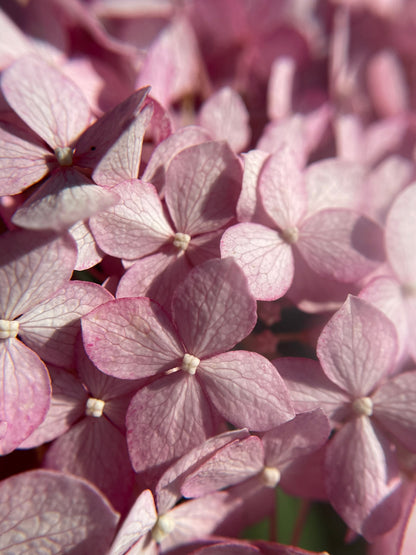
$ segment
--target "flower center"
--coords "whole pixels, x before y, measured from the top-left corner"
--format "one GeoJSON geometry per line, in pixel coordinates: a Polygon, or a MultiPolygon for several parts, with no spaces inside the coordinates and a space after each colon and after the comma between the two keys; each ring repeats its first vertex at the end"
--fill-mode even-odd
{"type": "Polygon", "coordinates": [[[54,152],[56,158],[61,166],[71,166],[73,162],[73,149],[69,147],[57,147],[54,152]]]}
{"type": "Polygon", "coordinates": [[[171,533],[175,526],[175,522],[173,517],[168,513],[159,516],[156,523],[153,528],[151,533],[154,540],[158,543],[160,543],[171,533]]]}
{"type": "Polygon", "coordinates": [[[191,237],[190,235],[183,233],[178,232],[174,234],[173,245],[180,250],[180,251],[185,252],[188,247],[191,237]]]}
{"type": "Polygon", "coordinates": [[[18,334],[19,326],[19,322],[17,321],[1,320],[0,318],[0,339],[4,339],[15,338],[18,334]]]}
{"type": "Polygon", "coordinates": [[[354,400],[352,404],[352,409],[354,413],[358,416],[371,416],[373,412],[373,400],[369,397],[362,397],[354,400]]]}
{"type": "Polygon", "coordinates": [[[293,228],[288,228],[281,231],[280,235],[285,242],[289,244],[293,244],[297,242],[299,237],[299,231],[297,227],[291,227],[293,228]]]}
{"type": "Polygon", "coordinates": [[[181,367],[182,370],[189,373],[190,375],[194,375],[198,366],[200,362],[200,359],[190,354],[186,353],[183,358],[182,364],[181,367]]]}
{"type": "Polygon", "coordinates": [[[90,397],[87,401],[85,413],[87,416],[100,417],[102,416],[105,404],[106,403],[102,400],[90,397]]]}
{"type": "Polygon", "coordinates": [[[281,476],[281,474],[278,468],[274,467],[269,467],[265,466],[261,474],[261,479],[263,483],[266,487],[273,488],[279,483],[281,476]]]}

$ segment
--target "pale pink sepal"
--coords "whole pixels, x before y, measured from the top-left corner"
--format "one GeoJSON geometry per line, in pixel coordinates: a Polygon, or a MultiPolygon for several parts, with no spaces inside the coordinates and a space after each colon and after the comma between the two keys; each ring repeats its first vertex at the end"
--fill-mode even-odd
{"type": "Polygon", "coordinates": [[[235,152],[239,152],[245,149],[248,145],[251,134],[251,130],[249,124],[249,114],[242,99],[239,94],[229,87],[223,87],[208,98],[202,106],[198,116],[198,121],[200,125],[208,130],[214,139],[219,140],[226,140],[231,147],[235,152]]]}
{"type": "Polygon", "coordinates": [[[20,58],[3,73],[1,83],[3,92],[9,104],[15,111],[52,149],[69,146],[82,132],[87,127],[90,117],[90,110],[88,104],[81,91],[71,80],[67,78],[57,69],[41,59],[32,55],[20,58]]]}
{"type": "Polygon", "coordinates": [[[134,480],[134,474],[129,457],[125,438],[109,419],[104,416],[98,417],[86,416],[84,407],[84,418],[72,426],[67,432],[56,439],[49,448],[43,460],[43,467],[62,471],[68,474],[79,476],[92,482],[105,494],[115,508],[120,511],[125,511],[131,501],[132,491],[134,480]]]}
{"type": "Polygon", "coordinates": [[[120,201],[109,209],[98,214],[90,219],[90,226],[96,240],[102,250],[110,255],[133,260],[152,253],[173,238],[174,233],[166,218],[161,201],[153,185],[135,179],[123,182],[112,189],[120,197],[120,201]]]}
{"type": "Polygon", "coordinates": [[[265,163],[261,171],[259,181],[259,191],[266,211],[281,230],[285,230],[296,226],[306,211],[307,205],[306,187],[300,166],[292,149],[287,147],[281,149],[270,156],[265,163]]]}
{"type": "Polygon", "coordinates": [[[364,396],[370,394],[375,386],[387,375],[394,363],[397,349],[397,337],[393,324],[381,311],[361,299],[349,295],[341,309],[331,318],[323,330],[318,340],[317,353],[325,373],[333,382],[353,396],[364,396]]]}
{"type": "Polygon", "coordinates": [[[212,409],[206,396],[195,377],[180,371],[161,378],[153,383],[141,389],[133,398],[129,406],[126,418],[128,447],[131,460],[136,472],[149,471],[160,474],[165,470],[167,465],[214,434],[218,417],[214,417],[212,409]]]}
{"type": "Polygon", "coordinates": [[[193,269],[186,279],[176,288],[172,301],[172,313],[181,337],[188,352],[200,358],[209,356],[226,351],[234,347],[236,343],[248,335],[255,325],[257,317],[256,310],[256,302],[249,292],[245,276],[232,258],[210,260],[193,269]]]}
{"type": "Polygon", "coordinates": [[[416,452],[416,371],[409,371],[401,374],[385,382],[375,393],[372,398],[374,405],[374,416],[382,427],[388,431],[412,452],[416,452]]]}
{"type": "Polygon", "coordinates": [[[13,319],[47,299],[70,279],[76,261],[76,249],[73,240],[66,234],[58,237],[51,232],[40,232],[17,231],[2,234],[0,238],[0,280],[4,285],[0,290],[0,314],[3,319],[13,319]],[[10,287],[5,286],[10,283],[10,287]]]}
{"type": "Polygon", "coordinates": [[[122,555],[135,552],[130,550],[138,540],[149,532],[157,522],[157,513],[154,501],[153,496],[150,490],[144,490],[137,499],[123,523],[116,536],[112,544],[108,555],[122,555]]]}
{"type": "Polygon", "coordinates": [[[264,449],[264,465],[270,467],[275,467],[282,471],[291,463],[297,459],[311,453],[324,445],[330,435],[331,429],[328,419],[320,408],[315,410],[303,413],[297,414],[295,418],[265,433],[262,437],[264,449]]]}
{"type": "Polygon", "coordinates": [[[82,167],[92,168],[95,167],[120,136],[120,135],[133,120],[143,105],[150,89],[149,87],[145,87],[136,91],[126,99],[104,114],[84,131],[75,144],[74,163],[82,167]]]}
{"type": "Polygon", "coordinates": [[[397,355],[398,361],[402,360],[406,355],[411,347],[412,343],[409,339],[411,333],[407,311],[407,306],[409,299],[406,295],[403,295],[401,284],[394,278],[387,276],[382,276],[371,280],[359,293],[359,297],[369,302],[383,312],[394,324],[396,329],[398,341],[398,350],[397,355]]]}
{"type": "Polygon", "coordinates": [[[27,200],[23,206],[18,209],[12,219],[13,223],[27,229],[51,229],[60,230],[67,229],[80,220],[85,220],[97,213],[117,203],[119,198],[114,192],[94,184],[91,180],[74,168],[60,168],[27,200]]]}
{"type": "Polygon", "coordinates": [[[157,502],[160,512],[163,513],[171,509],[182,496],[181,487],[184,482],[205,460],[209,460],[217,451],[221,450],[226,446],[234,442],[238,442],[249,437],[249,433],[247,429],[239,429],[225,432],[221,434],[208,439],[200,445],[194,448],[169,467],[159,480],[156,488],[157,502]]]}
{"type": "Polygon", "coordinates": [[[1,11],[0,14],[0,69],[2,70],[15,60],[15,59],[31,52],[33,47],[28,38],[11,19],[7,16],[5,12],[1,11]]]}
{"type": "Polygon", "coordinates": [[[19,447],[27,449],[36,447],[57,438],[65,433],[75,421],[82,417],[84,412],[82,404],[87,402],[88,394],[80,380],[71,373],[61,368],[50,366],[48,368],[52,383],[52,397],[49,409],[45,419],[38,427],[19,447]]]}
{"type": "Polygon", "coordinates": [[[8,126],[3,124],[0,128],[0,195],[13,195],[19,193],[31,185],[42,179],[48,173],[48,167],[46,162],[46,158],[52,155],[50,151],[40,144],[36,136],[11,125],[8,126]]]}
{"type": "Polygon", "coordinates": [[[292,282],[294,271],[294,264],[291,246],[281,237],[278,231],[256,223],[247,222],[235,225],[227,229],[222,236],[220,248],[222,257],[233,257],[246,275],[251,294],[258,300],[274,300],[283,296],[289,288],[292,282]]]}
{"type": "Polygon", "coordinates": [[[263,468],[264,460],[264,456],[261,439],[255,436],[250,436],[248,438],[231,442],[215,452],[206,462],[201,462],[194,471],[189,474],[184,481],[181,491],[184,497],[190,498],[199,497],[239,483],[259,473],[263,468]]]}
{"type": "Polygon", "coordinates": [[[80,271],[91,268],[97,264],[102,260],[104,254],[98,246],[90,230],[88,222],[84,221],[79,221],[67,230],[75,241],[77,246],[78,254],[74,270],[80,271]]]}
{"type": "Polygon", "coordinates": [[[49,375],[44,364],[37,355],[17,339],[5,339],[0,345],[0,365],[2,372],[0,377],[1,397],[0,421],[7,423],[6,433],[0,441],[0,451],[2,455],[6,454],[12,451],[31,434],[44,419],[49,408],[51,392],[49,375]]]}
{"type": "Polygon", "coordinates": [[[373,55],[367,66],[367,83],[370,95],[374,108],[380,117],[388,117],[398,115],[407,111],[409,106],[408,89],[404,68],[394,50],[386,48],[373,55]]]}
{"type": "Polygon", "coordinates": [[[264,222],[264,217],[268,217],[259,198],[258,187],[258,180],[261,170],[270,153],[259,150],[253,150],[241,155],[244,165],[242,187],[241,193],[237,205],[237,218],[239,222],[258,221],[264,222]]]}
{"type": "Polygon", "coordinates": [[[355,531],[362,534],[371,541],[375,535],[387,532],[396,522],[400,514],[401,505],[394,495],[394,489],[399,486],[398,471],[390,445],[386,438],[377,430],[373,426],[369,418],[360,416],[345,424],[336,434],[328,446],[325,461],[326,482],[330,502],[346,523],[355,531]]]}
{"type": "Polygon", "coordinates": [[[232,515],[234,510],[238,509],[242,502],[241,498],[230,496],[226,491],[221,491],[177,505],[170,513],[175,522],[175,526],[171,533],[161,542],[161,549],[163,552],[176,547],[184,546],[192,541],[211,534],[225,521],[227,516],[232,515]]]}
{"type": "Polygon", "coordinates": [[[41,470],[35,470],[13,476],[3,481],[0,486],[0,550],[18,555],[29,553],[66,553],[75,552],[79,555],[87,555],[94,552],[105,553],[110,545],[119,517],[102,494],[91,484],[84,480],[57,472],[41,470]]]}
{"type": "Polygon", "coordinates": [[[203,382],[204,388],[218,412],[227,420],[237,427],[245,427],[257,431],[266,431],[293,418],[295,415],[287,388],[275,368],[267,359],[256,353],[238,350],[221,354],[202,361],[197,372],[203,382]]]}
{"type": "Polygon", "coordinates": [[[71,281],[48,299],[25,313],[19,320],[19,334],[24,342],[42,357],[46,361],[64,367],[70,366],[73,362],[75,341],[80,329],[80,318],[98,306],[112,299],[112,295],[98,284],[78,281],[71,281]]]}
{"type": "Polygon", "coordinates": [[[238,159],[225,142],[205,142],[183,150],[175,156],[169,165],[166,175],[166,203],[177,230],[190,235],[211,232],[227,224],[235,215],[235,207],[241,190],[242,168],[238,159]]]}
{"type": "Polygon", "coordinates": [[[384,258],[383,245],[383,233],[380,226],[358,213],[348,210],[334,208],[322,210],[310,216],[301,224],[298,241],[296,245],[304,258],[314,271],[320,275],[348,283],[361,279],[379,267],[384,258]]]}
{"type": "Polygon", "coordinates": [[[177,286],[184,280],[192,268],[187,256],[178,256],[178,250],[172,246],[154,254],[143,258],[134,263],[121,278],[116,293],[117,298],[130,297],[146,296],[157,302],[170,314],[172,296],[177,286]]]}
{"type": "Polygon", "coordinates": [[[163,141],[155,148],[142,176],[142,181],[152,183],[160,192],[165,185],[166,173],[167,169],[172,159],[182,150],[193,145],[212,140],[212,138],[206,130],[200,127],[191,125],[183,127],[178,130],[163,141]]]}
{"type": "Polygon", "coordinates": [[[364,201],[363,186],[365,175],[365,166],[360,164],[336,158],[328,158],[309,165],[305,171],[305,181],[308,199],[307,201],[308,213],[312,214],[321,210],[329,208],[345,208],[353,210],[361,210],[364,201]]]}
{"type": "Polygon", "coordinates": [[[290,397],[296,412],[301,413],[321,408],[330,419],[341,420],[346,416],[348,407],[350,402],[350,396],[331,381],[328,378],[324,373],[318,361],[310,359],[293,357],[283,357],[274,360],[273,363],[283,378],[286,385],[289,391],[290,397]]]}
{"type": "Polygon", "coordinates": [[[173,102],[183,96],[194,93],[200,86],[200,62],[197,41],[192,27],[185,18],[175,18],[158,36],[147,53],[146,59],[139,73],[137,81],[137,86],[152,85],[152,94],[166,109],[173,102]]]}
{"type": "Polygon", "coordinates": [[[137,114],[126,130],[123,131],[118,139],[108,150],[95,169],[92,176],[93,181],[102,186],[112,187],[127,180],[134,179],[138,177],[142,146],[144,135],[153,115],[153,109],[151,105],[147,105],[137,114]]]}
{"type": "Polygon", "coordinates": [[[290,115],[292,106],[292,94],[293,84],[296,68],[296,63],[293,57],[287,56],[279,56],[273,63],[271,67],[267,96],[267,112],[270,120],[275,120],[290,115]]]}
{"type": "Polygon", "coordinates": [[[82,327],[85,350],[90,358],[99,369],[105,373],[119,378],[134,379],[149,376],[175,367],[183,360],[183,349],[177,337],[177,333],[170,320],[162,308],[156,303],[147,298],[121,298],[102,305],[82,318],[82,327]]]}
{"type": "Polygon", "coordinates": [[[413,239],[416,235],[416,183],[414,183],[402,191],[396,199],[387,216],[386,229],[386,248],[389,261],[393,269],[403,285],[414,286],[416,279],[416,258],[413,239]]]}

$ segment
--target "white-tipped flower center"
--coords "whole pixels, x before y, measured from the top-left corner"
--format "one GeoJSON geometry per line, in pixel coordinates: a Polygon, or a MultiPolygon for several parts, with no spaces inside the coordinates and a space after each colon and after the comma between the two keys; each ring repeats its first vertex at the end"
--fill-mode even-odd
{"type": "Polygon", "coordinates": [[[87,401],[86,406],[86,410],[85,412],[87,416],[100,417],[102,416],[105,404],[103,400],[90,397],[87,401]]]}
{"type": "Polygon", "coordinates": [[[190,235],[184,233],[177,232],[174,236],[173,245],[180,250],[184,252],[188,247],[191,237],[190,235]]]}
{"type": "Polygon", "coordinates": [[[54,152],[56,158],[61,166],[71,166],[73,162],[73,149],[69,147],[57,147],[54,152]]]}
{"type": "Polygon", "coordinates": [[[17,321],[1,320],[0,318],[0,339],[5,339],[14,338],[18,335],[19,327],[19,322],[17,321]]]}
{"type": "Polygon", "coordinates": [[[373,412],[373,400],[369,397],[362,397],[354,400],[352,404],[352,408],[354,413],[358,416],[371,416],[373,412]]]}
{"type": "Polygon", "coordinates": [[[154,540],[158,543],[162,542],[167,536],[171,533],[175,526],[175,521],[173,517],[168,513],[159,516],[156,523],[153,528],[151,533],[154,540]]]}
{"type": "Polygon", "coordinates": [[[279,483],[281,476],[281,474],[278,468],[274,467],[269,467],[265,466],[261,474],[261,479],[265,486],[268,487],[273,488],[279,483]]]}
{"type": "Polygon", "coordinates": [[[282,230],[280,233],[280,235],[285,242],[289,244],[293,244],[297,242],[299,237],[299,231],[297,227],[293,227],[282,230]]]}
{"type": "Polygon", "coordinates": [[[193,375],[195,374],[200,362],[200,359],[190,354],[186,353],[183,358],[181,369],[190,374],[193,375]]]}

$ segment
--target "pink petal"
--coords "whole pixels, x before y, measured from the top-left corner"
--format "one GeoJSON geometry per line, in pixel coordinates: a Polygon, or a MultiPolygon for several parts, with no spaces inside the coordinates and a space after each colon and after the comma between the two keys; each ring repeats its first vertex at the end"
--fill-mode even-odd
{"type": "Polygon", "coordinates": [[[398,58],[392,50],[386,49],[380,51],[372,57],[367,67],[367,80],[369,89],[369,93],[374,104],[374,108],[381,117],[387,117],[397,115],[406,111],[409,103],[406,79],[403,68],[398,58]]]}
{"type": "Polygon", "coordinates": [[[108,549],[112,537],[115,531],[119,515],[115,512],[97,489],[87,482],[75,477],[44,470],[36,470],[16,475],[3,481],[0,486],[1,513],[0,536],[0,548],[4,553],[9,552],[18,555],[26,553],[68,553],[72,551],[80,555],[87,555],[94,552],[103,553],[108,549]]]}
{"type": "Polygon", "coordinates": [[[413,238],[416,234],[416,221],[415,217],[416,197],[416,183],[405,189],[397,198],[392,206],[387,218],[386,229],[386,247],[389,261],[400,280],[405,285],[411,285],[415,283],[416,267],[416,257],[414,253],[414,243],[413,238]]]}
{"type": "Polygon", "coordinates": [[[44,419],[49,408],[51,392],[49,376],[46,367],[36,354],[16,339],[2,340],[0,347],[0,367],[2,371],[0,382],[0,386],[2,394],[1,403],[0,421],[8,423],[5,435],[0,442],[0,454],[6,454],[12,451],[30,435],[44,419]]]}
{"type": "Polygon", "coordinates": [[[181,489],[181,485],[184,481],[203,461],[207,460],[225,446],[237,440],[242,440],[248,438],[249,434],[247,429],[236,430],[228,431],[208,439],[199,446],[194,448],[169,467],[159,480],[156,489],[158,507],[160,512],[164,513],[171,509],[182,496],[181,489]]]}
{"type": "Polygon", "coordinates": [[[72,239],[67,235],[57,236],[50,232],[35,233],[24,231],[4,233],[0,238],[0,281],[5,285],[0,288],[0,311],[2,318],[13,319],[47,299],[71,277],[76,257],[76,250],[72,239]],[[7,283],[11,287],[6,287],[7,283]]]}
{"type": "Polygon", "coordinates": [[[388,381],[381,386],[372,397],[374,405],[374,416],[380,425],[389,432],[402,443],[412,452],[416,452],[416,371],[403,373],[388,381]]]}
{"type": "Polygon", "coordinates": [[[321,408],[328,417],[342,420],[346,413],[346,408],[350,402],[350,397],[327,378],[318,362],[311,359],[291,357],[289,358],[283,357],[274,360],[273,363],[283,378],[288,390],[296,412],[303,412],[310,411],[321,408]]]}
{"type": "Polygon", "coordinates": [[[200,464],[195,471],[191,473],[187,476],[181,489],[181,491],[184,497],[200,497],[219,490],[239,483],[259,473],[263,469],[264,463],[264,455],[262,445],[262,441],[257,436],[252,436],[244,440],[231,442],[212,455],[207,461],[200,464]]]}
{"type": "Polygon", "coordinates": [[[317,353],[325,373],[334,383],[355,397],[368,395],[379,382],[386,376],[394,362],[397,348],[397,339],[394,327],[388,318],[379,310],[357,297],[349,296],[341,308],[331,319],[323,330],[318,340],[317,353]]]}
{"type": "Polygon", "coordinates": [[[68,168],[64,170],[59,169],[19,208],[13,217],[13,223],[28,229],[54,229],[58,230],[67,229],[80,220],[84,220],[98,212],[106,209],[118,201],[118,196],[111,191],[98,186],[74,168],[68,168]]]}
{"type": "Polygon", "coordinates": [[[216,420],[213,416],[211,407],[202,389],[194,376],[187,375],[183,372],[178,372],[164,377],[141,389],[133,398],[128,409],[126,420],[128,445],[131,461],[136,472],[145,471],[160,475],[165,470],[167,465],[175,460],[216,432],[216,420]]]}
{"type": "Polygon", "coordinates": [[[239,94],[229,87],[224,87],[209,97],[207,101],[202,106],[198,116],[199,124],[209,130],[213,138],[217,140],[226,140],[231,147],[236,152],[240,152],[248,146],[251,134],[249,123],[249,114],[245,105],[239,94]]]}
{"type": "Polygon", "coordinates": [[[379,266],[384,259],[382,230],[377,224],[353,211],[333,208],[320,211],[307,218],[301,225],[299,239],[296,245],[307,262],[317,274],[345,282],[353,282],[364,277],[379,266]]]}
{"type": "Polygon", "coordinates": [[[174,232],[167,220],[160,199],[153,185],[144,183],[137,180],[131,180],[120,184],[113,189],[120,197],[120,202],[109,209],[97,215],[90,219],[91,229],[100,247],[108,254],[122,258],[135,259],[150,254],[158,249],[164,244],[173,239],[174,232]]]}
{"type": "Polygon", "coordinates": [[[70,366],[73,362],[75,340],[80,331],[80,318],[95,308],[112,299],[111,294],[103,288],[93,283],[79,282],[74,282],[69,283],[48,299],[24,314],[19,320],[19,334],[24,342],[42,357],[46,361],[64,367],[70,366]]]}
{"type": "Polygon", "coordinates": [[[331,431],[331,427],[327,418],[322,410],[318,409],[313,411],[297,414],[295,418],[265,433],[262,438],[265,452],[264,466],[276,467],[282,470],[284,466],[296,459],[312,452],[324,445],[328,438],[331,431]]]}
{"type": "Polygon", "coordinates": [[[47,164],[45,158],[52,153],[33,140],[34,136],[17,128],[12,128],[12,126],[2,126],[0,129],[0,195],[13,195],[19,193],[28,187],[42,179],[48,171],[47,164]]]}
{"type": "Polygon", "coordinates": [[[179,129],[158,145],[153,152],[151,157],[142,176],[142,181],[151,183],[160,191],[165,184],[166,172],[171,160],[182,150],[193,145],[212,140],[212,138],[207,131],[200,127],[196,126],[186,126],[179,129]]]}
{"type": "Polygon", "coordinates": [[[26,449],[38,446],[57,438],[65,433],[85,412],[85,405],[88,398],[88,394],[79,379],[69,372],[60,368],[49,366],[48,370],[52,380],[52,397],[49,409],[45,419],[37,428],[19,447],[26,449]]]}
{"type": "Polygon", "coordinates": [[[280,237],[279,232],[259,224],[247,222],[235,225],[227,229],[224,233],[221,240],[221,257],[233,257],[246,275],[251,293],[257,300],[274,300],[283,296],[289,288],[292,282],[294,269],[292,247],[280,237]]]}
{"type": "Polygon", "coordinates": [[[150,89],[149,87],[145,87],[136,91],[123,101],[98,119],[84,131],[75,144],[74,163],[82,167],[86,167],[91,168],[95,167],[109,149],[117,140],[121,134],[132,121],[145,101],[150,89]]]}
{"type": "Polygon", "coordinates": [[[105,417],[84,416],[83,418],[64,434],[57,438],[49,448],[43,460],[43,467],[58,470],[84,478],[96,485],[107,497],[116,509],[124,512],[130,505],[134,480],[134,474],[127,450],[126,439],[114,425],[105,417]]]}
{"type": "Polygon", "coordinates": [[[190,272],[192,268],[187,256],[178,256],[176,247],[172,247],[139,260],[127,271],[121,279],[117,291],[117,298],[137,296],[147,296],[158,303],[171,315],[171,309],[172,297],[178,285],[182,283],[190,272]]]}
{"type": "Polygon", "coordinates": [[[406,312],[406,300],[403,296],[401,285],[396,279],[382,276],[371,280],[361,291],[359,296],[379,309],[394,323],[398,339],[398,351],[397,356],[399,361],[407,352],[408,345],[410,345],[409,336],[409,324],[406,312]]]}
{"type": "Polygon", "coordinates": [[[296,64],[294,58],[287,56],[283,56],[276,59],[273,63],[271,69],[268,87],[268,115],[270,120],[279,119],[290,114],[292,106],[292,94],[293,82],[296,69],[296,64]]]}
{"type": "Polygon", "coordinates": [[[201,362],[197,372],[203,382],[204,388],[218,412],[227,420],[237,427],[246,427],[251,430],[266,431],[291,419],[295,416],[286,386],[277,371],[269,361],[256,353],[241,351],[233,351],[212,357],[201,362]]]}
{"type": "Polygon", "coordinates": [[[289,229],[297,225],[306,210],[306,192],[304,179],[294,153],[290,148],[284,148],[274,153],[265,163],[260,174],[259,185],[260,194],[266,211],[281,230],[289,229]]]}
{"type": "Polygon", "coordinates": [[[270,123],[265,126],[263,133],[255,148],[272,154],[281,150],[288,149],[292,150],[296,161],[301,166],[305,165],[307,160],[308,154],[307,150],[305,122],[304,117],[300,114],[294,114],[270,123]]]}
{"type": "Polygon", "coordinates": [[[216,230],[228,223],[235,215],[235,208],[241,189],[242,172],[240,162],[227,144],[220,142],[207,142],[192,146],[182,151],[171,161],[166,174],[166,203],[177,230],[190,235],[204,233],[216,230]]]}
{"type": "Polygon", "coordinates": [[[245,276],[233,259],[213,259],[193,269],[186,279],[176,288],[172,301],[172,314],[182,339],[189,353],[201,358],[225,351],[234,347],[236,343],[248,335],[255,325],[257,317],[255,300],[249,293],[245,276]]]}
{"type": "Polygon", "coordinates": [[[237,216],[239,222],[254,221],[265,221],[261,218],[268,217],[258,197],[258,179],[262,168],[266,160],[271,154],[258,150],[252,150],[241,155],[244,162],[244,169],[243,173],[242,190],[237,205],[237,216]]]}
{"type": "Polygon", "coordinates": [[[398,484],[397,480],[398,474],[394,459],[390,449],[390,444],[373,428],[369,419],[364,416],[355,419],[343,426],[336,434],[328,447],[325,464],[326,480],[330,502],[343,519],[354,531],[364,534],[371,541],[373,535],[386,533],[396,522],[400,513],[400,505],[393,496],[390,503],[389,496],[398,484]],[[366,534],[366,529],[371,522],[371,533],[366,534]],[[376,521],[370,522],[376,517],[376,521]]]}
{"type": "Polygon", "coordinates": [[[310,165],[305,172],[305,176],[308,199],[308,213],[311,214],[327,208],[346,208],[354,210],[360,210],[363,200],[363,193],[362,192],[365,173],[363,165],[346,161],[338,158],[330,158],[328,159],[319,161],[310,165]]]}
{"type": "Polygon", "coordinates": [[[89,106],[82,93],[75,84],[58,70],[38,57],[29,55],[19,59],[2,74],[2,89],[7,101],[16,112],[52,149],[68,146],[78,137],[88,124],[90,116],[89,106]]]}
{"type": "Polygon", "coordinates": [[[199,83],[200,64],[198,48],[193,29],[185,18],[176,18],[163,30],[152,44],[138,78],[138,86],[152,84],[152,94],[163,106],[168,107],[174,101],[188,94],[193,93],[198,89],[199,83]]]}
{"type": "Polygon", "coordinates": [[[183,348],[178,340],[176,331],[163,309],[157,304],[146,298],[127,298],[114,300],[100,306],[82,318],[82,326],[85,350],[95,365],[105,373],[119,378],[132,379],[149,376],[177,366],[183,360],[183,348]]]}
{"type": "Polygon", "coordinates": [[[78,254],[76,264],[74,269],[80,271],[91,268],[102,261],[103,253],[99,248],[90,230],[88,223],[86,222],[79,221],[70,228],[68,230],[71,235],[77,244],[78,254]]]}
{"type": "Polygon", "coordinates": [[[150,490],[144,490],[137,499],[130,511],[127,517],[120,528],[108,554],[109,555],[124,555],[138,540],[149,532],[157,522],[157,513],[152,494],[150,490]]]}
{"type": "Polygon", "coordinates": [[[143,140],[146,129],[150,122],[153,114],[153,109],[150,104],[141,110],[135,117],[133,121],[108,150],[100,161],[93,173],[92,178],[98,185],[110,187],[127,180],[134,179],[138,177],[143,140]]]}

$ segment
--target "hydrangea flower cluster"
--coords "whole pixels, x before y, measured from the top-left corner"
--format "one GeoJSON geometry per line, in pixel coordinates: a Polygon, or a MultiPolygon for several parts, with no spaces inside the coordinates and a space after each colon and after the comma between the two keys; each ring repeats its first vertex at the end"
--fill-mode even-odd
{"type": "Polygon", "coordinates": [[[416,153],[415,98],[416,8],[410,0],[0,0],[0,552],[9,554],[186,555],[303,555],[315,553],[292,537],[292,545],[280,544],[274,528],[277,488],[306,502],[319,501],[329,504],[346,526],[346,543],[361,537],[370,555],[412,555],[416,527],[416,153]],[[244,529],[266,517],[272,522],[269,539],[241,540],[244,529]]]}

